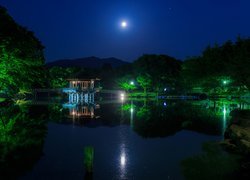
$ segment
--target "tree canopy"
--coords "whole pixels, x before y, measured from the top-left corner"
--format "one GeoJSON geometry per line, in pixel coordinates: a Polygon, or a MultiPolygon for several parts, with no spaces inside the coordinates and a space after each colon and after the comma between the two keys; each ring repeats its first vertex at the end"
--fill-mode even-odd
{"type": "Polygon", "coordinates": [[[0,70],[0,91],[11,96],[21,91],[28,91],[32,88],[45,86],[45,79],[44,62],[43,50],[44,48],[39,40],[35,36],[32,32],[21,26],[16,23],[8,14],[6,9],[0,6],[0,70]]]}
{"type": "Polygon", "coordinates": [[[240,89],[249,89],[250,85],[250,39],[248,38],[246,39],[238,38],[235,43],[228,41],[221,46],[217,45],[213,47],[207,47],[203,52],[201,56],[197,57],[192,57],[185,61],[182,67],[182,74],[186,82],[186,85],[191,85],[189,86],[195,87],[199,86],[205,91],[210,91],[213,89],[214,91],[224,89],[226,85],[232,87],[240,89]]]}
{"type": "Polygon", "coordinates": [[[143,55],[134,62],[134,65],[135,75],[141,77],[148,77],[152,83],[152,89],[158,92],[160,88],[169,87],[175,87],[181,70],[181,61],[176,60],[176,59],[166,55],[143,55]]]}

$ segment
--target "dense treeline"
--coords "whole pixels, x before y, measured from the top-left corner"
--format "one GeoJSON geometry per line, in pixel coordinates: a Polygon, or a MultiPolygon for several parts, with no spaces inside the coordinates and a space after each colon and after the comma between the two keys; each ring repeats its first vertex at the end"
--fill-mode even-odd
{"type": "Polygon", "coordinates": [[[212,47],[207,47],[203,52],[201,56],[188,58],[188,59],[182,62],[168,56],[160,55],[144,55],[132,63],[131,68],[134,70],[124,74],[119,83],[123,89],[130,90],[143,88],[145,93],[147,90],[155,92],[165,92],[170,93],[172,92],[177,94],[198,93],[205,93],[211,95],[241,95],[249,92],[250,84],[250,39],[248,38],[243,39],[239,37],[235,42],[228,41],[221,45],[216,45],[212,47]],[[129,83],[133,78],[137,83],[135,87],[129,83]],[[126,78],[131,80],[126,80],[126,78]]]}
{"type": "Polygon", "coordinates": [[[52,79],[57,78],[52,81],[60,81],[58,74],[61,78],[66,76],[77,77],[98,77],[102,79],[102,86],[106,89],[123,89],[127,91],[140,92],[144,92],[145,95],[148,92],[160,93],[163,92],[171,94],[205,93],[211,95],[231,95],[235,94],[240,95],[249,92],[250,82],[250,39],[246,38],[247,39],[238,38],[235,43],[229,41],[219,46],[207,47],[203,52],[201,56],[188,58],[186,61],[180,61],[172,57],[164,55],[144,55],[140,57],[132,63],[115,69],[110,65],[105,65],[100,69],[77,68],[70,71],[75,73],[68,74],[69,68],[63,70],[65,74],[61,74],[61,69],[57,67],[53,67],[50,71],[52,79]]]}
{"type": "Polygon", "coordinates": [[[120,74],[117,80],[118,84],[124,89],[129,90],[137,89],[138,90],[142,89],[145,94],[149,91],[160,92],[164,90],[169,92],[174,90],[176,91],[180,87],[181,75],[180,77],[181,70],[181,66],[182,62],[172,57],[164,55],[143,55],[131,64],[130,71],[126,73],[126,69],[120,74]],[[124,76],[123,73],[127,75],[124,76]]]}
{"type": "Polygon", "coordinates": [[[41,45],[40,41],[36,38],[32,32],[21,26],[16,23],[8,14],[5,8],[0,6],[0,93],[3,93],[11,97],[20,93],[25,93],[29,92],[32,88],[41,87],[45,86],[45,74],[44,67],[45,59],[44,61],[43,51],[44,47],[41,45]]]}
{"type": "Polygon", "coordinates": [[[182,75],[185,80],[185,87],[191,89],[195,87],[199,88],[201,91],[209,93],[220,93],[225,92],[230,93],[235,92],[240,93],[249,90],[250,84],[250,38],[243,39],[239,37],[235,43],[228,41],[220,46],[216,45],[213,47],[207,47],[204,51],[201,56],[191,58],[185,61],[182,68],[182,75]]]}

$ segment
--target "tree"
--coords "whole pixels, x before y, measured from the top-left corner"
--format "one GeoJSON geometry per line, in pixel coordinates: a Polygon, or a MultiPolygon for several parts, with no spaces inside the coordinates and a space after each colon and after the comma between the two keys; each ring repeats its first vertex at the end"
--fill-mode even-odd
{"type": "Polygon", "coordinates": [[[232,91],[232,89],[242,92],[250,87],[250,70],[249,72],[250,64],[250,39],[243,39],[239,38],[234,44],[230,41],[225,42],[222,46],[216,45],[213,47],[207,47],[203,52],[202,56],[198,57],[194,57],[189,59],[185,61],[182,67],[182,76],[185,80],[185,84],[189,84],[193,87],[200,87],[205,92],[215,92],[217,93],[221,91],[226,92],[232,91]],[[225,80],[228,81],[227,86],[223,83],[225,80]]]}
{"type": "Polygon", "coordinates": [[[145,74],[145,73],[151,76],[152,84],[151,88],[157,92],[162,88],[168,86],[174,88],[176,85],[176,83],[180,74],[181,68],[181,62],[169,56],[163,55],[143,55],[134,62],[134,66],[135,74],[138,75],[145,74]]]}
{"type": "Polygon", "coordinates": [[[126,91],[132,90],[136,89],[136,86],[132,83],[131,82],[132,77],[131,79],[130,76],[125,76],[123,77],[118,79],[117,82],[118,86],[126,91]]]}
{"type": "Polygon", "coordinates": [[[152,84],[151,76],[150,75],[146,73],[147,74],[143,74],[142,76],[142,74],[137,77],[137,81],[140,86],[144,89],[144,94],[148,93],[147,92],[147,90],[152,84]]]}
{"type": "Polygon", "coordinates": [[[45,86],[45,77],[44,62],[45,64],[43,53],[44,48],[39,40],[35,37],[33,33],[25,28],[17,24],[7,13],[6,9],[0,6],[0,70],[0,91],[10,96],[14,96],[16,94],[20,92],[25,92],[29,91],[33,88],[45,86]]]}
{"type": "Polygon", "coordinates": [[[53,88],[61,88],[66,87],[68,86],[68,82],[67,79],[71,78],[74,74],[75,72],[80,71],[76,68],[71,67],[67,68],[64,68],[55,66],[49,69],[49,75],[50,87],[53,88]]]}

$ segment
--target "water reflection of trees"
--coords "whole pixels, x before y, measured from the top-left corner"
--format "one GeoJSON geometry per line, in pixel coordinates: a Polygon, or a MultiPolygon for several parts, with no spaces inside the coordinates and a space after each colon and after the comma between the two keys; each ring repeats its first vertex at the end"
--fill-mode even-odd
{"type": "Polygon", "coordinates": [[[182,120],[181,117],[178,112],[179,110],[176,106],[172,106],[167,108],[163,108],[162,106],[156,105],[147,105],[149,106],[144,106],[140,107],[136,113],[136,117],[134,121],[134,131],[138,133],[140,135],[144,137],[164,137],[173,134],[181,129],[181,124],[182,120]]]}
{"type": "Polygon", "coordinates": [[[157,101],[128,101],[120,104],[114,103],[101,104],[99,109],[94,108],[94,118],[90,118],[83,116],[74,116],[69,109],[63,109],[60,104],[50,105],[49,109],[50,111],[50,120],[60,123],[73,123],[77,125],[88,127],[94,127],[105,126],[112,127],[120,125],[130,125],[134,131],[144,138],[157,137],[164,137],[175,134],[177,132],[184,129],[211,135],[222,135],[230,118],[229,117],[230,111],[236,108],[247,107],[241,105],[237,102],[225,101],[171,101],[167,102],[157,101]]]}
{"type": "Polygon", "coordinates": [[[37,107],[35,106],[31,107],[25,106],[13,106],[7,107],[1,107],[0,110],[0,146],[0,178],[14,179],[25,173],[26,171],[30,170],[37,161],[41,156],[45,137],[47,132],[47,128],[43,111],[46,111],[46,108],[37,107]]]}
{"type": "MultiPolygon", "coordinates": [[[[134,131],[143,137],[163,137],[175,134],[177,132],[183,129],[185,129],[211,135],[221,135],[224,133],[225,127],[228,122],[224,122],[229,115],[230,111],[234,108],[239,108],[236,106],[232,106],[229,102],[228,104],[219,102],[220,103],[216,102],[215,105],[210,106],[210,103],[215,104],[212,102],[190,102],[186,101],[172,102],[155,102],[157,101],[140,104],[141,103],[136,104],[136,109],[134,113],[133,127],[134,131]]],[[[128,119],[131,112],[127,111],[127,117],[128,119]]]]}

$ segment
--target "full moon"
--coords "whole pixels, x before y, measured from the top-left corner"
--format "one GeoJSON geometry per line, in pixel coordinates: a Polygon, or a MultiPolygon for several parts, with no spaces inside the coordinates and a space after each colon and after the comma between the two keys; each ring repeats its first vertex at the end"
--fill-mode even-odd
{"type": "Polygon", "coordinates": [[[127,22],[126,21],[122,21],[121,23],[121,27],[124,28],[128,27],[127,26],[127,22]]]}

